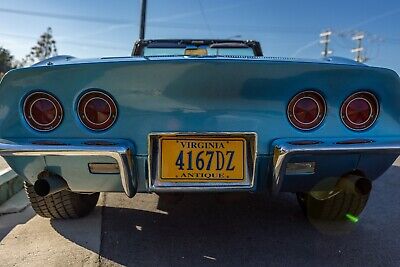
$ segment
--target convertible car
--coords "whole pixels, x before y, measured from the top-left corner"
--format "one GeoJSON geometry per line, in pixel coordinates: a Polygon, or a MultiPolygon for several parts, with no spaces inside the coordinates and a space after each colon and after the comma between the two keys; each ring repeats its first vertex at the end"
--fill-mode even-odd
{"type": "Polygon", "coordinates": [[[391,166],[400,153],[400,89],[399,76],[392,70],[372,67],[342,58],[330,58],[315,60],[263,57],[260,44],[254,41],[210,40],[141,40],[136,43],[131,56],[84,60],[66,56],[54,57],[29,67],[10,71],[3,78],[0,85],[0,153],[17,174],[25,179],[25,187],[33,208],[41,216],[53,218],[74,218],[86,215],[95,207],[100,192],[124,192],[128,198],[134,197],[137,192],[165,194],[174,193],[243,191],[257,193],[294,192],[307,217],[322,220],[344,220],[349,216],[357,217],[365,207],[374,181],[391,166]]]}

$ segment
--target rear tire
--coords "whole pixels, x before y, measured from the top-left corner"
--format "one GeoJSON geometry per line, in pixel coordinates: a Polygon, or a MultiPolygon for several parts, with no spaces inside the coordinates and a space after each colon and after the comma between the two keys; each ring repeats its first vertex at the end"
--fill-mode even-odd
{"type": "Polygon", "coordinates": [[[48,196],[42,197],[36,194],[32,185],[26,182],[24,183],[25,189],[33,209],[39,215],[46,218],[61,219],[65,219],[78,218],[83,217],[90,213],[95,207],[97,203],[99,197],[99,193],[87,194],[80,194],[65,190],[59,192],[48,196]]]}
{"type": "Polygon", "coordinates": [[[326,199],[319,199],[314,196],[313,193],[297,193],[297,198],[301,208],[305,214],[308,218],[316,220],[331,221],[342,221],[346,220],[346,215],[349,214],[355,216],[359,216],[364,209],[367,203],[369,197],[369,193],[364,195],[354,194],[342,191],[341,191],[334,194],[326,199]]]}

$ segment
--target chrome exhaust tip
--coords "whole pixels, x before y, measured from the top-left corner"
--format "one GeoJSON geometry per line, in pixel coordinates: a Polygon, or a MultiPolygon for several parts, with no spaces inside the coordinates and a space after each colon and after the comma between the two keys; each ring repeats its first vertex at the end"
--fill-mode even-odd
{"type": "Polygon", "coordinates": [[[38,178],[33,187],[36,194],[42,197],[45,197],[69,188],[67,182],[60,176],[56,174],[50,173],[46,171],[44,171],[38,175],[38,178]]]}

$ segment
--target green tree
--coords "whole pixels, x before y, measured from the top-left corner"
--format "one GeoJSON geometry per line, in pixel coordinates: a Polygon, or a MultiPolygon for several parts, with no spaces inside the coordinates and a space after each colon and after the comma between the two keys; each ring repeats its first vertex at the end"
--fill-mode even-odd
{"type": "Polygon", "coordinates": [[[9,70],[13,68],[13,57],[8,50],[1,47],[0,48],[0,78],[9,70]]]}
{"type": "Polygon", "coordinates": [[[51,27],[49,27],[40,37],[36,44],[36,45],[31,48],[31,52],[22,61],[22,65],[25,65],[34,63],[48,58],[57,55],[57,51],[56,42],[53,37],[53,35],[51,27]]]}

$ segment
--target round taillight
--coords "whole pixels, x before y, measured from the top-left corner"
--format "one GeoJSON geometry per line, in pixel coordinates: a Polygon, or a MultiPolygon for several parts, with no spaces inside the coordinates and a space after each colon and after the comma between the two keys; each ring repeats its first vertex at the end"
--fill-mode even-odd
{"type": "Polygon", "coordinates": [[[322,122],[326,114],[326,104],[324,98],[318,93],[314,91],[306,91],[298,94],[291,100],[288,106],[287,111],[288,118],[292,125],[299,129],[304,130],[310,130],[315,128],[319,126],[322,122]]]}
{"type": "Polygon", "coordinates": [[[30,126],[34,129],[40,131],[50,131],[54,129],[61,123],[63,116],[63,110],[61,105],[59,101],[53,96],[48,93],[42,92],[34,92],[27,96],[24,102],[23,110],[25,119],[30,126]]]}
{"type": "Polygon", "coordinates": [[[372,93],[366,92],[358,92],[348,97],[342,105],[341,110],[341,118],[344,124],[349,128],[356,131],[359,131],[367,129],[373,125],[377,118],[379,113],[379,104],[377,99],[372,93]]]}
{"type": "Polygon", "coordinates": [[[78,103],[78,111],[79,117],[82,123],[88,128],[95,131],[100,131],[105,130],[112,126],[115,121],[117,117],[117,107],[114,101],[110,96],[105,93],[98,91],[91,91],[84,94],[80,99],[78,103]]]}

